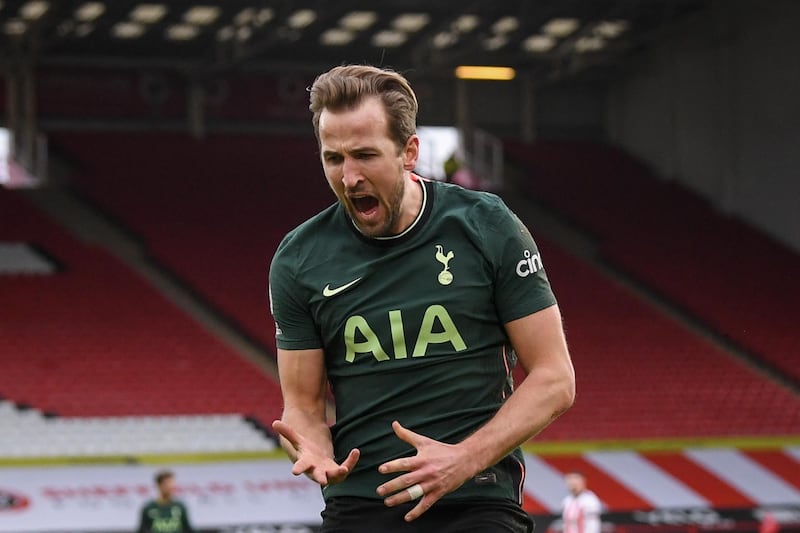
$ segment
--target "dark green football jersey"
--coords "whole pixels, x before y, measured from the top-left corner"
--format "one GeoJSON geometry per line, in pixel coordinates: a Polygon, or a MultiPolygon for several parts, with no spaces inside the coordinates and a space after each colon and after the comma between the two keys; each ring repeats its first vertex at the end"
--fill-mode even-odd
{"type": "Polygon", "coordinates": [[[192,529],[189,523],[187,510],[183,503],[176,501],[166,503],[162,503],[155,501],[150,501],[142,509],[138,533],[191,533],[192,529]]]}
{"type": "MultiPolygon", "coordinates": [[[[292,350],[323,348],[338,418],[332,429],[336,462],[341,462],[352,448],[360,448],[361,458],[346,481],[323,489],[325,498],[343,495],[378,499],[375,488],[390,478],[376,470],[383,462],[415,452],[395,435],[390,425],[394,419],[419,434],[447,443],[458,443],[487,422],[513,390],[511,374],[516,360],[503,325],[555,304],[538,249],[527,229],[496,195],[420,179],[424,202],[416,221],[401,235],[373,240],[360,234],[340,204],[333,205],[288,234],[277,249],[270,271],[270,295],[279,349],[292,350]]],[[[519,449],[497,465],[469,481],[446,498],[504,498],[520,501],[524,469],[519,449]]]]}

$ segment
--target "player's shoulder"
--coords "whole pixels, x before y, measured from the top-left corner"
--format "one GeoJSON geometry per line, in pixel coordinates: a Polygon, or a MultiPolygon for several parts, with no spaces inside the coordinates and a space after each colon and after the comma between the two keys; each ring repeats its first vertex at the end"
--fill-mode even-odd
{"type": "Polygon", "coordinates": [[[281,241],[276,252],[276,257],[291,252],[295,253],[304,248],[313,248],[320,242],[329,242],[330,237],[341,233],[340,229],[334,227],[338,224],[339,214],[339,204],[337,202],[308,219],[287,233],[281,241]]]}
{"type": "Polygon", "coordinates": [[[465,203],[469,205],[482,205],[491,206],[504,205],[502,199],[495,194],[487,191],[468,189],[456,184],[432,180],[428,180],[436,189],[437,198],[441,198],[444,202],[457,204],[460,203],[465,203]]]}
{"type": "Polygon", "coordinates": [[[142,510],[146,512],[147,511],[153,508],[158,506],[157,501],[153,499],[151,500],[147,500],[142,506],[142,510]]]}
{"type": "Polygon", "coordinates": [[[598,496],[593,491],[586,489],[581,494],[581,498],[586,501],[600,505],[600,500],[598,496]]]}
{"type": "Polygon", "coordinates": [[[433,182],[436,189],[436,201],[445,210],[462,212],[466,216],[472,219],[476,217],[480,220],[501,216],[510,212],[504,201],[496,194],[489,192],[468,189],[455,184],[440,182],[433,182]]]}

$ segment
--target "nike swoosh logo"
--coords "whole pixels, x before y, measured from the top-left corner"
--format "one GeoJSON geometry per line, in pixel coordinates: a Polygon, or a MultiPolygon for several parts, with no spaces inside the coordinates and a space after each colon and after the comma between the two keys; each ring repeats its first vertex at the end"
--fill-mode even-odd
{"type": "Polygon", "coordinates": [[[359,277],[348,283],[344,285],[335,288],[331,288],[329,284],[324,287],[322,292],[324,297],[329,297],[334,296],[354,285],[363,278],[359,277]]]}

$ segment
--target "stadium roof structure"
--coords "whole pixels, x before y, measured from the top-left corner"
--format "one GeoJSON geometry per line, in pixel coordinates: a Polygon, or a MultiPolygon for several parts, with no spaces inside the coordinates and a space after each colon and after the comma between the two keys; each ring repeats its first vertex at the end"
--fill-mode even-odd
{"type": "Polygon", "coordinates": [[[157,67],[213,71],[240,69],[315,72],[339,63],[372,63],[413,70],[420,74],[452,76],[457,64],[508,66],[554,79],[594,69],[613,68],[620,58],[656,40],[678,18],[704,8],[708,0],[264,0],[173,0],[0,0],[0,67],[19,61],[44,65],[150,68],[157,67]]]}

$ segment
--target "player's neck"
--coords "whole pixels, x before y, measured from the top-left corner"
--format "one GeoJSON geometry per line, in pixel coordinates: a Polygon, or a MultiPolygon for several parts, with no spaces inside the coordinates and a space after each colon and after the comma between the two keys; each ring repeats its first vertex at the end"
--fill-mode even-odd
{"type": "Polygon", "coordinates": [[[411,174],[406,183],[404,195],[402,202],[400,221],[398,228],[397,234],[403,233],[417,220],[420,215],[423,205],[423,192],[422,187],[425,187],[415,175],[411,174]]]}

